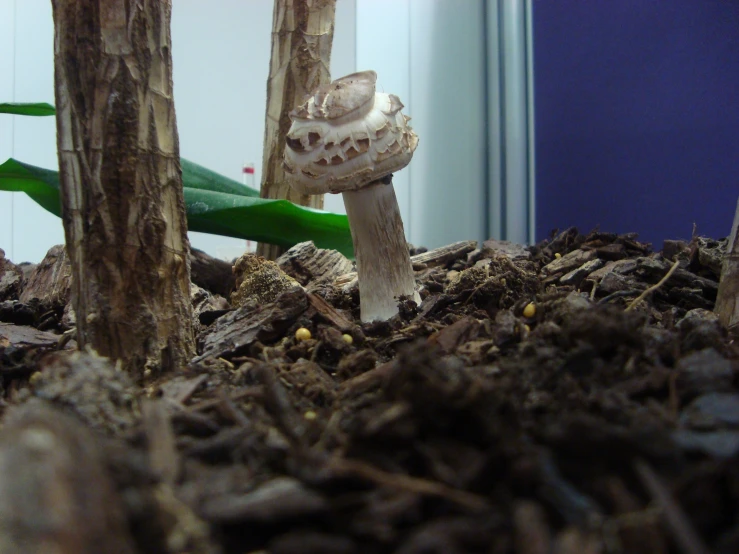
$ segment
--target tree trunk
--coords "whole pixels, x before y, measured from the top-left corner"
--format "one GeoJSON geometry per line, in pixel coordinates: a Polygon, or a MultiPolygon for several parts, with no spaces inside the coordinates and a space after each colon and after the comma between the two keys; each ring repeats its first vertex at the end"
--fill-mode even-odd
{"type": "Polygon", "coordinates": [[[124,367],[139,379],[147,369],[167,371],[186,363],[194,353],[189,283],[188,241],[173,93],[170,25],[172,0],[52,0],[55,34],[55,91],[57,110],[57,133],[62,207],[67,249],[72,265],[72,302],[77,316],[78,346],[90,346],[101,354],[122,362],[124,367]]]}
{"type": "Polygon", "coordinates": [[[739,201],[738,201],[723,263],[715,310],[721,322],[730,330],[739,330],[739,213],[739,201]]]}
{"type": "MultiPolygon", "coordinates": [[[[296,204],[321,209],[323,205],[323,195],[303,195],[293,191],[286,179],[282,164],[286,136],[291,124],[288,113],[302,102],[304,97],[320,85],[330,83],[330,59],[333,37],[336,0],[275,0],[273,16],[272,47],[267,93],[267,102],[261,192],[261,198],[286,199],[296,204]]],[[[258,253],[273,260],[285,250],[274,245],[258,244],[258,253]]]]}

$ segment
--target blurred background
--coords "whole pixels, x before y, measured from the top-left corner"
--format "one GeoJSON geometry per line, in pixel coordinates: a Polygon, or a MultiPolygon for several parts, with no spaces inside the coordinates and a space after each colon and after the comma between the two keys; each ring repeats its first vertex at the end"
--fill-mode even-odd
{"type": "MultiPolygon", "coordinates": [[[[599,226],[602,231],[634,232],[660,249],[663,238],[690,238],[694,225],[699,233],[717,237],[728,235],[739,186],[739,2],[731,0],[427,0],[338,0],[331,69],[334,78],[365,68],[377,70],[379,89],[399,95],[421,141],[411,164],[394,177],[408,241],[431,248],[459,240],[495,237],[529,243],[545,238],[554,229],[577,225],[583,232],[599,226]]],[[[172,30],[175,98],[182,156],[241,182],[245,163],[254,167],[253,183],[258,189],[260,178],[273,0],[173,0],[172,30]]],[[[50,0],[0,0],[0,102],[53,102],[53,30],[50,0]]],[[[12,261],[39,261],[52,245],[64,242],[61,222],[24,195],[0,192],[0,246],[12,261]]],[[[54,119],[2,115],[0,119],[0,162],[10,157],[38,166],[57,169],[54,119]]],[[[192,245],[229,260],[245,249],[245,241],[191,232],[192,245]]],[[[341,196],[326,196],[325,209],[344,213],[341,196]]]]}

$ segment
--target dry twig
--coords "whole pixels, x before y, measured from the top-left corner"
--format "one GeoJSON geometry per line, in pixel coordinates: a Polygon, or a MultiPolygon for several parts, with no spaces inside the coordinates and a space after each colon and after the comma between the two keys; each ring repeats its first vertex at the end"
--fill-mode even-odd
{"type": "Polygon", "coordinates": [[[675,501],[663,482],[647,462],[640,460],[636,460],[633,465],[640,480],[651,496],[654,502],[660,509],[667,528],[672,532],[675,542],[680,550],[685,554],[710,554],[709,548],[705,545],[682,509],[675,501]]]}
{"type": "Polygon", "coordinates": [[[678,258],[674,263],[665,275],[659,282],[643,291],[637,298],[633,300],[625,310],[626,311],[630,311],[650,294],[660,288],[672,275],[679,265],[680,260],[678,258]]]}

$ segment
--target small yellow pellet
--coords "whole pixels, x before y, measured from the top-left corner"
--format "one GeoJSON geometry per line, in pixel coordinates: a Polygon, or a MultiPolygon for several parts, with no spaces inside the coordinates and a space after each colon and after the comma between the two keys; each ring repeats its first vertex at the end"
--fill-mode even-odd
{"type": "Polygon", "coordinates": [[[302,328],[297,329],[295,333],[295,339],[299,341],[305,341],[311,339],[312,336],[310,330],[306,328],[302,328]]]}
{"type": "Polygon", "coordinates": [[[42,377],[42,373],[40,371],[36,371],[30,376],[29,380],[29,384],[34,385],[39,382],[39,381],[42,377]]]}
{"type": "Polygon", "coordinates": [[[306,420],[312,421],[316,419],[317,415],[315,411],[309,410],[310,411],[306,411],[303,415],[306,420]]]}
{"type": "Polygon", "coordinates": [[[350,345],[353,343],[353,338],[351,335],[347,334],[343,334],[341,338],[345,341],[344,342],[350,345]]]}
{"type": "Polygon", "coordinates": [[[554,254],[555,259],[558,259],[562,257],[562,255],[558,252],[554,254]]]}
{"type": "Polygon", "coordinates": [[[529,333],[531,330],[529,325],[528,324],[524,324],[524,328],[527,333],[529,333]]]}
{"type": "Polygon", "coordinates": [[[536,307],[534,303],[529,303],[524,307],[523,312],[523,316],[526,318],[531,318],[535,316],[536,312],[536,307]]]}

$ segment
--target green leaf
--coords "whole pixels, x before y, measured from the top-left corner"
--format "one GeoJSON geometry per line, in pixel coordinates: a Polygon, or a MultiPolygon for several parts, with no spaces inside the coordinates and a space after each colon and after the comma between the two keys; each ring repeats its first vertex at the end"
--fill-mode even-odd
{"type": "Polygon", "coordinates": [[[183,175],[183,183],[186,187],[196,189],[207,190],[257,198],[260,196],[259,191],[244,185],[235,180],[223,176],[193,162],[181,158],[181,164],[183,175]]]}
{"type": "Polygon", "coordinates": [[[0,103],[0,113],[31,116],[51,116],[55,114],[55,109],[53,105],[46,103],[0,103]]]}
{"type": "MultiPolygon", "coordinates": [[[[346,216],[302,207],[285,200],[258,199],[256,191],[191,162],[183,161],[183,183],[189,230],[269,243],[289,247],[302,241],[311,240],[320,248],[336,249],[349,257],[353,255],[351,234],[346,216]]],[[[25,193],[51,213],[60,216],[59,179],[58,172],[26,164],[10,158],[0,166],[0,190],[25,193]]]]}

